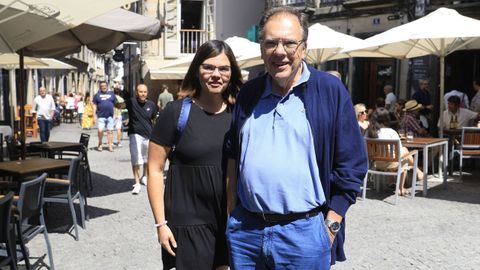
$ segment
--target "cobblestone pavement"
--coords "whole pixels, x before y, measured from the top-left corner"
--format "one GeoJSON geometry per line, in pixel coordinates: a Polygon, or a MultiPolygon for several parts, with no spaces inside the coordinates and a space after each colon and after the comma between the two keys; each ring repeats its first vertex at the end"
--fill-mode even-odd
{"type": "MultiPolygon", "coordinates": [[[[457,177],[451,178],[445,190],[439,180],[431,177],[429,181],[429,193],[426,199],[418,193],[416,199],[401,198],[396,206],[386,203],[394,198],[389,192],[369,192],[365,201],[360,200],[350,208],[347,218],[347,233],[346,252],[348,260],[333,267],[337,270],[350,269],[480,269],[480,180],[478,171],[475,176],[466,177],[461,184],[457,177]]],[[[75,241],[72,235],[67,233],[66,228],[72,223],[66,205],[54,205],[47,210],[47,223],[57,269],[161,269],[160,247],[157,242],[155,230],[145,188],[138,196],[130,195],[133,182],[129,155],[128,140],[124,133],[123,147],[115,148],[114,154],[107,151],[99,152],[93,149],[88,152],[94,178],[94,192],[88,200],[90,217],[86,230],[80,229],[80,241],[75,241]]],[[[63,124],[52,130],[51,141],[78,141],[81,131],[77,124],[63,124]]],[[[42,237],[38,237],[28,245],[33,256],[42,256],[47,251],[42,237]]],[[[91,134],[90,147],[96,147],[98,140],[95,129],[83,132],[91,134]]]]}

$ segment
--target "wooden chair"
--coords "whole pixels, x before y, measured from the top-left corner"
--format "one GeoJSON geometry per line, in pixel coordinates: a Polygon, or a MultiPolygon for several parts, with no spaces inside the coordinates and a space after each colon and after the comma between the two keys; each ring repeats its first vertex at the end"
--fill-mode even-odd
{"type": "Polygon", "coordinates": [[[414,150],[409,152],[409,154],[402,157],[400,154],[401,148],[400,140],[380,139],[366,138],[365,140],[369,163],[369,167],[367,175],[365,177],[363,185],[362,198],[366,199],[366,192],[367,180],[369,175],[377,175],[394,176],[396,177],[395,196],[395,200],[394,205],[398,202],[399,187],[401,176],[403,170],[402,166],[402,162],[406,162],[407,157],[412,156],[414,159],[411,198],[414,198],[416,183],[416,176],[418,160],[418,151],[414,150]],[[376,167],[376,161],[393,162],[397,162],[397,167],[395,171],[390,171],[382,170],[376,167]]]}
{"type": "Polygon", "coordinates": [[[459,153],[459,164],[460,180],[463,176],[463,159],[476,159],[480,158],[480,128],[474,127],[462,127],[461,139],[461,143],[459,147],[453,151],[459,153]]]}
{"type": "MultiPolygon", "coordinates": [[[[30,133],[33,138],[37,138],[39,128],[37,120],[35,118],[32,113],[32,105],[28,104],[24,106],[25,111],[24,120],[25,131],[26,135],[30,133]]],[[[17,112],[17,116],[16,121],[20,121],[20,108],[18,105],[16,108],[17,112]]]]}

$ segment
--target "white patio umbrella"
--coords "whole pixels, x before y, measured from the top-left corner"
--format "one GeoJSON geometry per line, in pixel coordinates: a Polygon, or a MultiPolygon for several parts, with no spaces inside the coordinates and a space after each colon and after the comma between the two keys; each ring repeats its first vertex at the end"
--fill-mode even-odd
{"type": "MultiPolygon", "coordinates": [[[[263,64],[263,61],[260,56],[260,44],[251,41],[245,38],[234,36],[226,39],[225,41],[231,48],[236,58],[238,64],[241,68],[245,68],[261,64],[263,64]]],[[[177,68],[188,67],[193,60],[195,54],[190,54],[175,60],[161,67],[161,69],[172,69],[177,68]]]]}
{"type": "MultiPolygon", "coordinates": [[[[307,49],[306,62],[313,64],[320,64],[327,61],[346,58],[350,58],[351,55],[344,53],[340,53],[341,50],[347,46],[359,46],[362,44],[363,40],[334,30],[326,26],[319,23],[315,23],[308,28],[309,32],[307,42],[307,49]]],[[[378,52],[364,52],[363,57],[389,57],[378,52]]]]}
{"type": "Polygon", "coordinates": [[[0,41],[0,52],[15,52],[20,49],[47,37],[78,25],[92,18],[96,17],[121,6],[134,1],[130,0],[110,0],[106,1],[92,0],[73,1],[57,0],[0,0],[0,41]]]}
{"type": "MultiPolygon", "coordinates": [[[[444,8],[440,8],[426,16],[406,24],[394,28],[364,40],[363,44],[356,47],[348,47],[342,52],[347,53],[353,56],[367,52],[379,52],[386,55],[400,59],[416,57],[432,54],[440,57],[440,108],[443,108],[444,82],[444,69],[445,65],[444,60],[447,55],[457,50],[476,49],[480,48],[480,20],[475,19],[460,15],[456,10],[444,8]]],[[[443,114],[440,112],[440,135],[443,136],[443,114]]]]}

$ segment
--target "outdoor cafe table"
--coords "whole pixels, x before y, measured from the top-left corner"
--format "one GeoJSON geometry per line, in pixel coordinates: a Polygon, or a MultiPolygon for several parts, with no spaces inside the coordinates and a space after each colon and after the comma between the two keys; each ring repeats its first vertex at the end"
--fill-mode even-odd
{"type": "Polygon", "coordinates": [[[428,170],[428,153],[430,148],[441,147],[443,146],[443,160],[442,165],[443,183],[445,186],[447,179],[447,172],[446,168],[448,160],[448,139],[444,138],[415,137],[414,137],[413,141],[407,142],[406,140],[402,140],[402,145],[406,147],[411,148],[423,150],[423,167],[424,171],[423,188],[423,196],[427,196],[427,190],[428,184],[427,186],[428,170]]]}
{"type": "Polygon", "coordinates": [[[30,159],[24,160],[19,160],[4,162],[0,162],[0,176],[13,176],[15,181],[23,181],[26,177],[39,175],[44,172],[51,173],[60,173],[64,172],[69,169],[70,164],[70,160],[64,160],[45,158],[34,158],[30,159]]]}
{"type": "Polygon", "coordinates": [[[81,151],[83,146],[83,144],[78,142],[66,142],[53,141],[49,142],[41,143],[36,143],[32,144],[32,143],[28,146],[28,150],[32,152],[42,152],[44,157],[54,158],[56,152],[67,151],[81,151]]]}

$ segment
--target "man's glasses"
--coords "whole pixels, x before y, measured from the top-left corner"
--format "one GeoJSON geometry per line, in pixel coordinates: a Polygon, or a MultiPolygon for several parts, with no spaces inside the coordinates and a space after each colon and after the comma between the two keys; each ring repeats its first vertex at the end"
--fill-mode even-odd
{"type": "Polygon", "coordinates": [[[273,53],[277,49],[279,44],[281,43],[284,49],[287,54],[294,54],[297,50],[300,45],[305,41],[303,40],[298,41],[296,40],[292,40],[272,39],[267,39],[262,42],[264,48],[267,53],[273,53]]]}
{"type": "Polygon", "coordinates": [[[205,73],[210,74],[214,73],[216,69],[217,70],[218,68],[218,72],[222,75],[226,75],[230,74],[231,70],[231,67],[227,65],[219,66],[217,66],[209,64],[201,64],[201,68],[205,73]]]}

